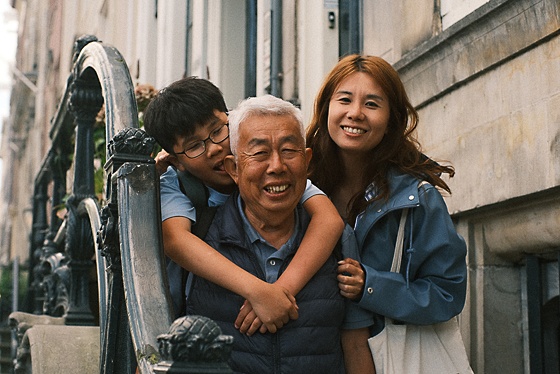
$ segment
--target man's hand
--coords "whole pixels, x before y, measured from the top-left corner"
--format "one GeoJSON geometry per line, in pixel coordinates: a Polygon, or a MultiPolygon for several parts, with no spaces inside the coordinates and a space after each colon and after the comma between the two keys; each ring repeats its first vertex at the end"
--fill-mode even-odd
{"type": "Polygon", "coordinates": [[[346,298],[354,300],[359,298],[362,294],[365,282],[365,274],[359,262],[351,258],[347,258],[339,262],[337,280],[338,278],[340,293],[346,298]]]}
{"type": "Polygon", "coordinates": [[[284,326],[289,320],[298,318],[298,307],[294,296],[289,293],[286,289],[278,285],[274,284],[263,283],[263,287],[259,287],[243,305],[235,322],[235,327],[239,329],[241,333],[245,333],[251,335],[258,330],[262,333],[267,331],[274,333],[280,328],[284,326]]]}

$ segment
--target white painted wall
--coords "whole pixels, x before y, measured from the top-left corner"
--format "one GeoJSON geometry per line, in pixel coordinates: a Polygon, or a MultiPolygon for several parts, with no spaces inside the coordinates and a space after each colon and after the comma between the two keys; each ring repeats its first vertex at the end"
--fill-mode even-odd
{"type": "Polygon", "coordinates": [[[208,10],[208,2],[205,0],[192,0],[192,14],[193,19],[191,52],[192,56],[191,65],[191,75],[200,77],[201,78],[207,78],[207,73],[206,69],[207,65],[208,31],[208,24],[207,20],[208,10]]]}
{"type": "Polygon", "coordinates": [[[158,41],[157,34],[154,30],[157,30],[157,20],[155,16],[156,10],[154,0],[139,0],[137,10],[137,19],[136,46],[137,55],[128,62],[132,67],[134,73],[133,80],[136,76],[138,82],[144,84],[151,84],[158,88],[163,88],[156,85],[157,65],[157,54],[153,52],[157,50],[158,41]]]}
{"type": "Polygon", "coordinates": [[[308,0],[299,2],[298,18],[299,36],[299,76],[301,107],[304,117],[304,123],[309,123],[312,113],[314,99],[326,75],[338,61],[338,23],[333,29],[329,29],[328,16],[328,11],[334,11],[338,20],[338,10],[335,2],[322,0],[308,0]]]}
{"type": "Polygon", "coordinates": [[[157,88],[161,88],[182,77],[185,72],[186,41],[186,27],[187,5],[185,0],[169,0],[165,1],[158,1],[157,36],[157,46],[156,50],[157,60],[156,81],[154,84],[157,88]]]}
{"type": "Polygon", "coordinates": [[[221,16],[219,21],[221,33],[220,42],[219,44],[221,53],[216,58],[211,60],[212,66],[212,71],[216,71],[216,81],[223,93],[228,107],[234,107],[244,98],[245,90],[245,60],[246,38],[246,19],[245,0],[221,0],[221,16]]]}

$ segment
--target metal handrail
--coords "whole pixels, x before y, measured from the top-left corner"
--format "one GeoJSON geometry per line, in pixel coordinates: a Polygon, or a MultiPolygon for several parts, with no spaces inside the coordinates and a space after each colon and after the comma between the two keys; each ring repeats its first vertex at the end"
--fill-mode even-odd
{"type": "Polygon", "coordinates": [[[95,258],[98,290],[100,337],[101,342],[100,365],[103,372],[127,372],[138,362],[141,372],[152,372],[153,363],[143,358],[144,351],[157,352],[157,336],[166,332],[171,322],[171,303],[167,300],[164,266],[152,271],[153,284],[161,284],[157,294],[161,296],[140,301],[141,296],[130,290],[143,288],[136,285],[146,276],[130,271],[129,262],[154,263],[154,256],[162,258],[158,197],[155,170],[150,154],[153,145],[145,134],[138,129],[138,115],[134,88],[126,62],[117,49],[97,41],[94,36],[84,36],[76,41],[73,67],[62,98],[51,123],[50,135],[52,144],[35,179],[35,191],[32,240],[30,248],[30,267],[34,270],[30,280],[33,300],[31,312],[65,318],[66,324],[91,325],[95,319],[89,307],[88,284],[88,269],[95,265],[90,258],[95,258]],[[116,182],[119,168],[128,162],[153,170],[153,179],[145,189],[154,203],[150,212],[143,211],[156,234],[148,241],[143,241],[153,251],[142,256],[134,255],[142,249],[133,244],[135,236],[119,230],[119,225],[134,225],[137,219],[128,202],[119,205],[116,182]],[[104,204],[100,209],[94,190],[93,179],[93,128],[96,116],[103,104],[105,109],[105,133],[107,148],[106,180],[104,204]],[[72,164],[73,152],[74,178],[70,193],[65,202],[67,174],[72,164]],[[67,213],[63,221],[58,217],[55,206],[48,212],[49,201],[52,206],[66,205],[67,213]],[[130,148],[129,136],[143,139],[144,144],[130,148]],[[144,316],[156,313],[164,318],[144,323],[144,316]],[[49,186],[55,184],[55,191],[48,197],[49,186]],[[148,301],[154,299],[161,300],[155,307],[148,301]],[[128,302],[124,292],[129,293],[134,301],[128,302]],[[118,134],[123,133],[119,145],[118,134]],[[75,137],[73,150],[71,139],[75,137]],[[122,241],[120,235],[126,235],[122,241]]]}
{"type": "MultiPolygon", "coordinates": [[[[178,335],[180,340],[208,338],[199,332],[189,338],[184,337],[190,326],[215,323],[198,316],[187,317],[174,321],[163,252],[158,181],[154,160],[150,157],[156,141],[139,128],[137,106],[133,85],[126,62],[116,48],[102,43],[92,36],[85,36],[77,40],[73,57],[74,65],[61,101],[51,122],[51,146],[35,179],[32,231],[30,249],[30,297],[33,314],[46,314],[45,318],[30,318],[29,314],[14,313],[12,318],[22,350],[18,355],[16,372],[25,371],[30,359],[29,347],[23,347],[24,336],[32,321],[72,325],[93,325],[96,317],[90,308],[89,275],[95,266],[98,287],[100,347],[99,366],[102,373],[129,373],[138,368],[142,374],[166,372],[172,365],[174,372],[192,372],[183,361],[186,356],[195,360],[194,365],[203,365],[205,372],[231,373],[224,361],[206,364],[199,351],[205,344],[195,344],[194,352],[187,352],[192,347],[175,342],[178,335]],[[94,146],[93,131],[97,115],[104,104],[105,111],[106,154],[104,196],[100,207],[94,188],[94,146]],[[66,179],[73,171],[71,191],[67,197],[66,179]],[[63,220],[58,215],[58,208],[63,205],[67,210],[63,220]],[[161,354],[160,338],[165,340],[165,352],[161,354]]],[[[218,348],[213,342],[212,351],[218,348]]]]}

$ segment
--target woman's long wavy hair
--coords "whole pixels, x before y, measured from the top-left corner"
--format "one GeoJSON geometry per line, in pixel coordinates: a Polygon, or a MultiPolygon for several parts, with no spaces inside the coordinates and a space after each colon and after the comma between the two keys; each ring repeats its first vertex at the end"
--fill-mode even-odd
{"type": "Polygon", "coordinates": [[[391,65],[381,58],[354,54],[342,58],[326,78],[316,98],[312,120],[306,135],[307,146],[313,149],[313,157],[310,164],[309,175],[311,180],[328,195],[332,195],[341,184],[345,175],[337,146],[328,133],[328,114],[331,97],[343,79],[356,72],[363,72],[371,76],[387,96],[390,108],[390,114],[387,132],[380,143],[372,150],[364,169],[362,180],[358,182],[361,190],[349,202],[350,212],[346,222],[353,222],[359,213],[365,209],[368,203],[364,198],[365,189],[373,182],[377,193],[375,198],[370,203],[389,199],[389,183],[387,173],[393,167],[430,183],[450,193],[450,188],[440,177],[442,173],[447,173],[452,177],[454,173],[453,166],[437,164],[422,153],[420,145],[413,134],[418,124],[418,114],[410,102],[398,74],[391,65]]]}

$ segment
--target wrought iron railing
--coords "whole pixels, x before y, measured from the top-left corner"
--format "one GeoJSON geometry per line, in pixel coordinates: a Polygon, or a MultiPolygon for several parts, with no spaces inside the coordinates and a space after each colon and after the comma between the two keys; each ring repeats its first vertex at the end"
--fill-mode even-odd
{"type": "MultiPolygon", "coordinates": [[[[230,372],[224,361],[230,347],[222,347],[223,357],[215,363],[204,362],[204,350],[210,346],[216,351],[215,337],[204,335],[204,327],[214,322],[194,316],[173,321],[162,249],[158,183],[154,162],[150,155],[156,142],[138,127],[138,115],[134,89],[126,63],[117,49],[97,41],[94,36],[84,36],[75,43],[74,64],[64,94],[52,122],[51,139],[52,145],[35,180],[32,233],[30,240],[30,275],[27,312],[34,315],[46,315],[54,325],[99,326],[99,365],[101,373],[133,373],[138,368],[141,373],[168,372],[172,366],[175,372],[196,372],[202,367],[207,373],[230,372]],[[106,157],[104,198],[99,203],[94,190],[94,146],[93,131],[96,117],[104,104],[105,110],[107,152],[106,157]],[[66,183],[70,178],[73,183],[68,190],[66,183]]],[[[11,322],[18,332],[19,343],[16,372],[26,372],[31,352],[24,334],[39,320],[25,318],[22,313],[13,313],[11,322]]]]}

